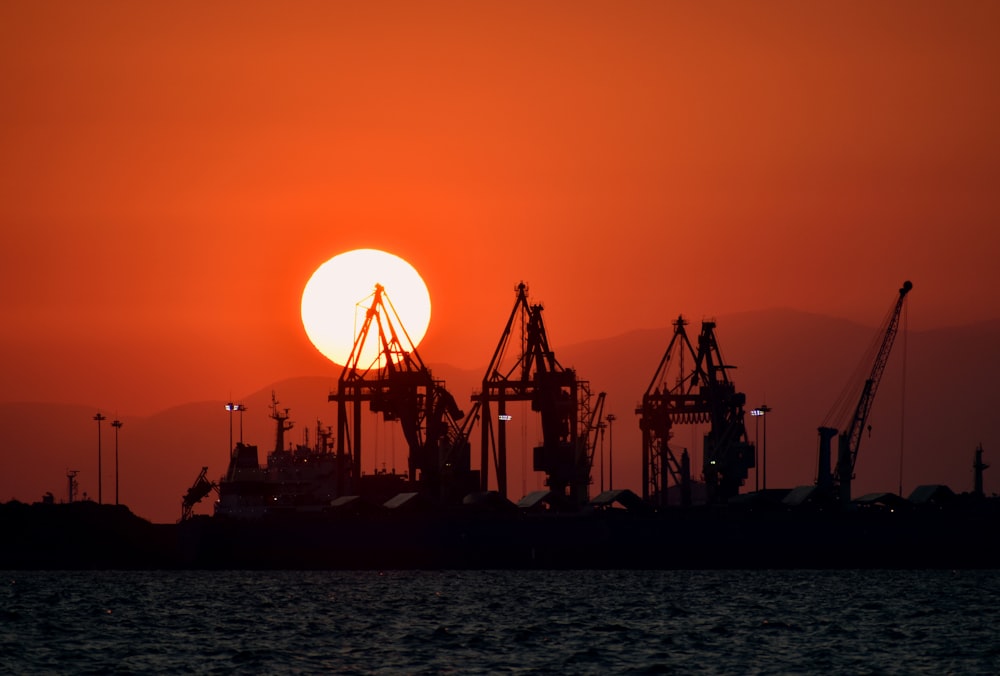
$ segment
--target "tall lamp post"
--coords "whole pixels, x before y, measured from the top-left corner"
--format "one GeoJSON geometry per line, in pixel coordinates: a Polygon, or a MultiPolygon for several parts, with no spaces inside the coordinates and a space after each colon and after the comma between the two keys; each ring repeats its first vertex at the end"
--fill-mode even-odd
{"type": "Polygon", "coordinates": [[[225,403],[225,408],[229,413],[229,456],[232,457],[233,451],[233,412],[237,410],[237,404],[231,402],[225,403]]]}
{"type": "Polygon", "coordinates": [[[123,424],[120,420],[115,419],[111,424],[115,432],[115,506],[119,505],[119,484],[118,441],[118,433],[123,424]]]}
{"type": "Polygon", "coordinates": [[[604,470],[605,466],[604,455],[604,429],[608,426],[602,421],[597,423],[597,427],[600,435],[600,491],[604,493],[604,470]]]}
{"type": "Polygon", "coordinates": [[[241,403],[228,402],[225,406],[226,410],[229,411],[229,451],[230,457],[232,457],[233,449],[233,412],[238,411],[240,414],[240,443],[243,443],[243,412],[247,408],[241,403]]]}
{"type": "Polygon", "coordinates": [[[760,487],[760,466],[759,457],[758,457],[760,448],[759,439],[759,412],[756,408],[751,410],[751,415],[754,419],[755,425],[755,491],[759,493],[760,487]]]}
{"type": "Polygon", "coordinates": [[[762,455],[762,483],[763,490],[767,490],[766,463],[766,414],[773,410],[765,404],[762,405],[750,411],[751,415],[757,418],[763,418],[763,432],[762,455]]]}
{"type": "Polygon", "coordinates": [[[239,437],[239,441],[242,445],[243,441],[243,413],[246,409],[245,405],[241,403],[236,404],[239,414],[240,433],[239,437]]]}
{"type": "Polygon", "coordinates": [[[609,413],[606,418],[608,424],[609,442],[609,449],[608,466],[609,476],[608,489],[613,491],[613,422],[617,419],[614,414],[609,413]]]}
{"type": "Polygon", "coordinates": [[[99,504],[103,504],[102,501],[102,463],[101,440],[101,422],[107,418],[98,412],[93,418],[97,423],[98,435],[98,474],[99,490],[98,494],[99,498],[98,500],[99,504]]]}

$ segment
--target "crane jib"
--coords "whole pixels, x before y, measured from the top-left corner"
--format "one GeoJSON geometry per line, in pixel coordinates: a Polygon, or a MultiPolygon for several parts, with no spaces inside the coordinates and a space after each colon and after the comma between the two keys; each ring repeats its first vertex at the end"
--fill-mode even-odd
{"type": "Polygon", "coordinates": [[[842,497],[849,501],[850,482],[853,477],[862,434],[898,331],[900,317],[906,296],[913,286],[910,281],[905,281],[902,285],[883,332],[881,343],[872,365],[871,372],[864,385],[849,426],[840,436],[837,465],[835,473],[836,481],[840,484],[842,497]]]}

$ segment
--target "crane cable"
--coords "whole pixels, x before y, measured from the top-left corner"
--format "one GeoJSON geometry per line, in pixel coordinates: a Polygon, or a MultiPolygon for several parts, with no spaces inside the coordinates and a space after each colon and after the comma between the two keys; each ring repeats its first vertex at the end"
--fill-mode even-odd
{"type": "Polygon", "coordinates": [[[891,307],[882,319],[877,331],[871,338],[868,346],[857,363],[855,369],[824,419],[822,425],[843,431],[853,415],[854,411],[885,335],[891,323],[895,308],[891,307]]]}
{"type": "Polygon", "coordinates": [[[903,474],[904,446],[906,394],[907,355],[908,323],[908,311],[907,304],[904,303],[902,310],[902,346],[903,350],[902,361],[901,394],[900,421],[900,438],[899,461],[898,496],[903,497],[903,474]]]}
{"type": "Polygon", "coordinates": [[[522,496],[527,495],[527,483],[529,471],[527,444],[527,402],[521,401],[521,411],[520,415],[521,421],[520,431],[521,435],[520,443],[521,447],[521,468],[522,490],[522,496]]]}

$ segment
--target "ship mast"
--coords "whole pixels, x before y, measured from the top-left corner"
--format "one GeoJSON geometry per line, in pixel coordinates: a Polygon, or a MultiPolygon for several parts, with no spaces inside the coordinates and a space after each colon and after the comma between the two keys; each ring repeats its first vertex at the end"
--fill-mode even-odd
{"type": "Polygon", "coordinates": [[[293,422],[289,420],[289,408],[283,409],[283,414],[278,408],[278,402],[274,392],[272,391],[271,413],[270,416],[276,423],[276,436],[275,453],[284,450],[284,434],[294,426],[293,422]]]}

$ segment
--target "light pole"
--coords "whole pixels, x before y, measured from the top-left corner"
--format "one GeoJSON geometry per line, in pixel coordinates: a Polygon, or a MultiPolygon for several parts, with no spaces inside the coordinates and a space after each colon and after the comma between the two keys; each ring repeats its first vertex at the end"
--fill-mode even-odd
{"type": "Polygon", "coordinates": [[[242,445],[243,441],[243,413],[246,409],[245,405],[240,403],[236,405],[239,412],[240,430],[240,434],[239,441],[242,445]]]}
{"type": "Polygon", "coordinates": [[[98,435],[98,470],[99,492],[99,504],[102,504],[102,463],[101,440],[101,422],[107,418],[98,412],[93,418],[97,423],[98,435]]]}
{"type": "Polygon", "coordinates": [[[233,444],[233,411],[237,409],[235,407],[236,405],[232,402],[228,402],[225,404],[225,408],[229,413],[229,454],[232,458],[233,444]]]}
{"type": "Polygon", "coordinates": [[[115,505],[119,505],[119,475],[118,452],[118,433],[123,424],[120,420],[116,419],[111,424],[115,431],[115,505]]]}
{"type": "Polygon", "coordinates": [[[604,469],[605,465],[604,456],[604,429],[608,426],[602,421],[597,423],[597,427],[600,435],[600,492],[604,493],[604,469]]]}
{"type": "Polygon", "coordinates": [[[608,424],[609,440],[609,449],[608,466],[609,476],[608,489],[613,491],[613,423],[616,419],[615,415],[609,413],[606,418],[608,424]]]}
{"type": "Polygon", "coordinates": [[[759,452],[760,448],[759,441],[759,420],[760,414],[759,409],[754,408],[749,412],[754,419],[755,425],[755,492],[759,492],[760,488],[760,475],[759,452]]]}
{"type": "Polygon", "coordinates": [[[764,417],[763,426],[762,462],[763,460],[762,471],[762,480],[763,488],[766,492],[767,487],[766,470],[766,414],[773,409],[764,404],[752,410],[750,414],[756,418],[764,417]]]}

